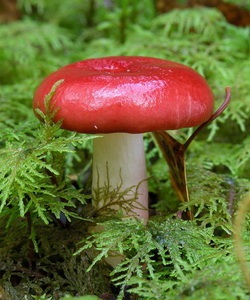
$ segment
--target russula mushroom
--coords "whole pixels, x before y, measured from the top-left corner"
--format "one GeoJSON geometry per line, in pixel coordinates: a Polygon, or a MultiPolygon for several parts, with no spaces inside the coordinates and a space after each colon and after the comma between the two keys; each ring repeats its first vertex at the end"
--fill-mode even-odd
{"type": "MultiPolygon", "coordinates": [[[[88,59],[65,66],[48,76],[37,89],[34,96],[33,107],[45,111],[44,99],[56,82],[63,79],[62,83],[58,86],[50,103],[58,110],[53,118],[55,122],[62,120],[62,128],[76,132],[98,134],[103,136],[94,139],[93,150],[93,174],[92,187],[93,191],[108,184],[114,189],[120,186],[122,191],[132,187],[137,196],[136,204],[131,206],[131,211],[124,214],[134,215],[146,222],[148,218],[148,194],[146,176],[145,158],[143,144],[143,133],[177,129],[187,127],[197,126],[208,120],[212,114],[214,101],[212,92],[204,78],[191,68],[179,63],[156,58],[144,57],[117,56],[104,58],[88,59]]],[[[93,203],[99,210],[103,202],[93,203]]]]}

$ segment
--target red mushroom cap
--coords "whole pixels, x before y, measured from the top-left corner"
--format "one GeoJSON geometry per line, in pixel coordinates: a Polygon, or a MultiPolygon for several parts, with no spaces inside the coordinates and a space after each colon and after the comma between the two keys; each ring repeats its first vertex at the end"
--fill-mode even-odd
{"type": "Polygon", "coordinates": [[[177,129],[196,126],[208,120],[212,113],[214,101],[212,91],[203,77],[191,68],[178,63],[161,59],[146,57],[122,57],[118,56],[85,60],[68,65],[56,71],[47,77],[36,90],[34,97],[33,107],[45,111],[44,99],[56,82],[62,79],[64,80],[57,88],[51,102],[58,110],[54,118],[55,122],[62,120],[62,128],[83,133],[112,133],[116,132],[139,133],[153,131],[177,129]]]}

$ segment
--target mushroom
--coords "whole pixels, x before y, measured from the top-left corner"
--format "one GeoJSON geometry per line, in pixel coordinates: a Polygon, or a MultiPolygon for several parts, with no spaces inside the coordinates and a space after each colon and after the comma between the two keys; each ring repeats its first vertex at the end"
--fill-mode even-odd
{"type": "MultiPolygon", "coordinates": [[[[129,211],[123,209],[123,215],[134,216],[143,220],[146,224],[148,217],[148,198],[147,179],[143,139],[143,132],[159,132],[200,125],[205,122],[211,117],[213,110],[214,98],[211,90],[204,78],[191,68],[182,64],[157,58],[128,56],[117,56],[104,58],[88,59],[65,66],[48,76],[40,85],[35,92],[33,104],[34,109],[39,109],[45,112],[44,98],[48,94],[55,83],[63,79],[63,81],[56,89],[51,100],[51,105],[57,109],[54,119],[55,122],[62,121],[62,128],[72,131],[83,133],[99,134],[102,136],[94,138],[93,149],[92,191],[93,195],[105,186],[125,193],[124,197],[131,205],[129,211]],[[131,193],[135,195],[133,202],[131,193]]],[[[108,203],[93,198],[93,205],[99,210],[108,203]]],[[[119,209],[117,199],[110,199],[111,209],[119,209]]]]}

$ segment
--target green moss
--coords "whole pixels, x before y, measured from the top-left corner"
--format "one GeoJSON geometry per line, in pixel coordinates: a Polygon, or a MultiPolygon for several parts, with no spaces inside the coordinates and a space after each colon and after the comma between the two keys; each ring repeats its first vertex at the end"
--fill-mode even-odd
{"type": "MultiPolygon", "coordinates": [[[[36,223],[36,239],[39,246],[39,252],[35,253],[33,248],[30,243],[28,233],[25,229],[25,220],[19,219],[12,224],[11,228],[3,230],[0,241],[1,246],[0,253],[1,278],[0,283],[5,294],[9,294],[11,299],[33,299],[33,296],[41,296],[45,293],[52,296],[55,299],[59,299],[66,294],[77,295],[110,293],[109,273],[110,271],[107,266],[99,264],[88,273],[87,270],[92,262],[93,256],[93,251],[86,251],[78,256],[73,256],[77,244],[86,235],[87,231],[86,223],[80,221],[72,222],[69,228],[59,228],[52,224],[47,226],[38,221],[36,223]]],[[[4,225],[3,221],[0,228],[4,225]]]]}
{"type": "MultiPolygon", "coordinates": [[[[59,299],[67,295],[77,296],[96,295],[101,298],[126,296],[132,299],[160,299],[164,293],[170,299],[247,299],[249,295],[235,258],[232,237],[234,215],[243,196],[250,190],[249,151],[249,116],[250,108],[249,85],[249,28],[241,28],[228,24],[220,12],[215,9],[197,7],[193,9],[174,10],[166,14],[156,14],[154,1],[146,0],[147,4],[133,1],[113,1],[110,7],[104,1],[60,0],[51,1],[21,0],[17,2],[21,11],[21,20],[0,26],[0,85],[0,229],[0,298],[9,299],[59,299]],[[41,116],[42,125],[35,119],[31,105],[34,89],[47,74],[68,63],[91,57],[99,57],[109,55],[146,55],[178,61],[187,64],[203,74],[213,88],[216,108],[222,102],[225,86],[232,86],[232,101],[223,114],[196,138],[188,149],[187,160],[188,187],[190,192],[190,202],[180,204],[171,187],[167,166],[151,135],[145,135],[145,140],[151,204],[150,211],[152,216],[147,227],[134,220],[121,221],[118,214],[114,218],[105,212],[101,219],[91,205],[90,192],[91,136],[76,135],[60,130],[60,124],[52,124],[49,113],[41,116]],[[103,258],[111,249],[125,254],[125,260],[112,271],[103,258]],[[106,230],[92,235],[88,233],[89,224],[101,222],[106,230]],[[188,209],[192,210],[195,218],[192,222],[175,218],[188,209]]],[[[183,129],[173,133],[181,143],[192,133],[192,129],[183,129]]],[[[244,240],[245,249],[249,249],[248,218],[244,240]]]]}

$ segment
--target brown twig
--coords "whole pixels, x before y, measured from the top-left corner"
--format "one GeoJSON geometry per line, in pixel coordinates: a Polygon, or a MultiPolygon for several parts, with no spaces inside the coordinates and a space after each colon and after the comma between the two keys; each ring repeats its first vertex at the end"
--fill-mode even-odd
{"type": "MultiPolygon", "coordinates": [[[[209,124],[219,116],[227,107],[230,101],[231,95],[231,91],[228,86],[225,90],[226,92],[225,99],[221,106],[214,112],[208,120],[199,126],[187,140],[184,144],[180,143],[166,132],[165,131],[155,132],[153,134],[158,144],[169,167],[170,176],[172,185],[177,194],[179,199],[183,202],[189,201],[189,194],[187,186],[187,181],[185,160],[185,156],[187,149],[196,136],[209,124]]],[[[189,218],[192,218],[191,213],[189,218]]]]}

